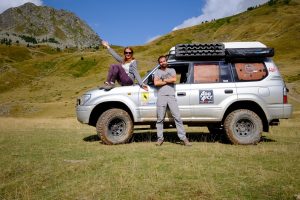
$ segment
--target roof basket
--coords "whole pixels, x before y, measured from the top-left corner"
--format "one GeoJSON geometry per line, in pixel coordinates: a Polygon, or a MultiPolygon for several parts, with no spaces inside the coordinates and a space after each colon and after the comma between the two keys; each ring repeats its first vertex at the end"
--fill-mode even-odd
{"type": "Polygon", "coordinates": [[[225,55],[225,49],[223,44],[221,43],[199,43],[195,44],[180,44],[176,45],[175,50],[175,54],[176,58],[184,59],[189,58],[203,58],[210,57],[208,58],[214,57],[218,58],[226,56],[225,55]]]}
{"type": "Polygon", "coordinates": [[[259,60],[263,59],[267,57],[274,57],[274,48],[260,47],[233,48],[225,48],[224,43],[196,43],[194,44],[177,44],[175,47],[175,53],[173,47],[171,53],[171,57],[168,59],[195,60],[209,60],[213,59],[220,60],[218,59],[235,60],[259,60]]]}
{"type": "Polygon", "coordinates": [[[227,49],[226,50],[226,58],[230,59],[237,58],[258,58],[273,57],[274,55],[274,48],[229,48],[227,49]]]}

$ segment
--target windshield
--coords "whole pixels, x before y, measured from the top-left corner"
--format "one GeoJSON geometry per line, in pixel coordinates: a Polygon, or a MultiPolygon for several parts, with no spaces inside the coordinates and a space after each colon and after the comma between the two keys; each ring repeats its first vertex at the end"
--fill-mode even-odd
{"type": "Polygon", "coordinates": [[[143,80],[144,83],[146,80],[146,83],[148,78],[151,74],[155,74],[154,73],[157,69],[159,66],[160,65],[156,65],[156,66],[147,72],[145,76],[144,76],[142,80],[143,80]]]}

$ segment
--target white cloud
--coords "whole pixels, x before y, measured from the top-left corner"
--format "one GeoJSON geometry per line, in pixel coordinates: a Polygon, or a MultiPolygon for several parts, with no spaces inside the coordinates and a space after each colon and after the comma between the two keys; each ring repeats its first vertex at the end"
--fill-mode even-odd
{"type": "Polygon", "coordinates": [[[209,21],[213,19],[217,19],[222,18],[240,13],[246,10],[250,7],[253,6],[259,5],[267,2],[269,0],[225,0],[227,1],[221,0],[206,0],[206,2],[203,8],[202,9],[202,14],[198,16],[190,18],[186,20],[181,24],[173,28],[173,31],[184,28],[196,25],[201,23],[204,21],[209,21]]]}
{"type": "Polygon", "coordinates": [[[43,4],[42,0],[0,0],[0,13],[1,13],[8,9],[12,7],[17,7],[24,4],[28,2],[34,3],[35,5],[39,6],[43,4]]]}
{"type": "Polygon", "coordinates": [[[159,38],[160,36],[161,38],[161,35],[157,35],[157,36],[152,37],[145,42],[148,43],[149,43],[159,38]]]}

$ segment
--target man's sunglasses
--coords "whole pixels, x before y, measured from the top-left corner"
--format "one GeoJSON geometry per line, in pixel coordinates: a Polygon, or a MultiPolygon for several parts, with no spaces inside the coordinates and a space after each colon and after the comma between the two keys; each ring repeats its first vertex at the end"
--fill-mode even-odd
{"type": "Polygon", "coordinates": [[[124,52],[124,54],[132,54],[132,52],[124,52]]]}

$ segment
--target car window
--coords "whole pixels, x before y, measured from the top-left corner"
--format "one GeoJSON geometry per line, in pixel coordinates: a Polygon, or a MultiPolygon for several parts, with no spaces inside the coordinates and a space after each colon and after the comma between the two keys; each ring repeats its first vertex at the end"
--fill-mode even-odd
{"type": "Polygon", "coordinates": [[[235,63],[233,64],[235,72],[235,77],[236,81],[258,81],[264,79],[267,75],[267,71],[266,67],[263,62],[259,63],[250,63],[246,62],[248,63],[235,63]]]}
{"type": "MultiPolygon", "coordinates": [[[[189,63],[181,63],[177,64],[169,64],[169,66],[167,67],[175,69],[176,73],[176,77],[177,79],[176,83],[179,84],[179,83],[182,84],[187,83],[188,77],[189,63]]],[[[149,78],[145,79],[146,81],[147,85],[154,85],[154,75],[158,67],[155,70],[149,71],[147,75],[144,77],[148,77],[149,78]]]]}
{"type": "Polygon", "coordinates": [[[202,63],[194,63],[193,68],[193,83],[213,83],[228,82],[232,82],[232,80],[228,64],[220,62],[210,63],[211,62],[204,63],[206,62],[202,63]]]}
{"type": "Polygon", "coordinates": [[[187,83],[187,79],[189,64],[187,63],[184,63],[180,64],[175,64],[169,65],[169,68],[174,68],[176,72],[177,82],[175,83],[178,83],[182,84],[187,83]]]}

